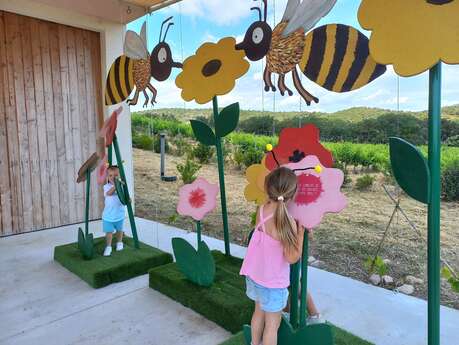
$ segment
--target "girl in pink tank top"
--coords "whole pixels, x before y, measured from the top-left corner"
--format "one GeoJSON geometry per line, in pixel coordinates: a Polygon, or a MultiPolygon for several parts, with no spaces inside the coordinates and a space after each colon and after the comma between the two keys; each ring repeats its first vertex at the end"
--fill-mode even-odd
{"type": "Polygon", "coordinates": [[[295,196],[297,183],[296,176],[289,168],[281,167],[271,172],[265,179],[265,190],[269,200],[261,206],[257,218],[257,225],[249,244],[246,255],[241,268],[240,274],[246,276],[247,296],[255,302],[255,308],[251,323],[252,345],[277,345],[277,333],[281,319],[281,313],[287,304],[288,296],[288,288],[290,281],[290,264],[297,262],[301,257],[304,229],[300,228],[288,214],[286,203],[295,196]]]}

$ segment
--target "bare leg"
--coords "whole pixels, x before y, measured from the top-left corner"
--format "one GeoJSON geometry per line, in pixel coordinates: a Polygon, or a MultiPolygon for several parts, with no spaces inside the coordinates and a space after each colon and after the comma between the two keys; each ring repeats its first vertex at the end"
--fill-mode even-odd
{"type": "Polygon", "coordinates": [[[156,101],[157,91],[150,83],[149,83],[147,86],[147,88],[152,92],[152,96],[151,103],[153,106],[156,101]]]}
{"type": "Polygon", "coordinates": [[[272,313],[268,312],[265,312],[265,326],[263,334],[263,345],[277,345],[277,335],[281,320],[281,312],[272,313]]]}
{"type": "Polygon", "coordinates": [[[122,230],[116,232],[116,236],[117,242],[122,242],[123,237],[123,233],[124,234],[122,230]]]}
{"type": "Polygon", "coordinates": [[[149,99],[148,93],[147,93],[145,89],[143,90],[142,90],[145,97],[145,101],[143,105],[143,107],[146,107],[148,105],[149,99]]]}
{"type": "Polygon", "coordinates": [[[305,90],[301,83],[298,73],[295,67],[292,71],[293,80],[295,88],[296,88],[300,95],[305,101],[307,105],[310,105],[312,100],[313,101],[318,104],[319,100],[319,99],[310,94],[309,92],[305,90]]]}
{"type": "Polygon", "coordinates": [[[270,87],[271,89],[271,90],[275,92],[276,90],[275,86],[272,83],[271,79],[271,75],[272,73],[268,70],[267,66],[265,66],[264,73],[263,77],[265,85],[265,91],[269,91],[270,87]]]}
{"type": "Polygon", "coordinates": [[[319,312],[312,298],[312,297],[308,292],[307,297],[307,303],[308,315],[310,316],[314,316],[319,315],[319,312]]]}
{"type": "Polygon", "coordinates": [[[293,93],[285,84],[285,74],[280,74],[278,80],[278,87],[282,96],[284,96],[284,95],[287,90],[288,95],[291,96],[293,95],[293,93]]]}
{"type": "Polygon", "coordinates": [[[138,101],[139,93],[139,89],[138,91],[137,87],[133,98],[132,99],[128,99],[127,102],[128,105],[136,105],[138,101]]]}
{"type": "Polygon", "coordinates": [[[257,301],[255,304],[255,309],[252,317],[251,324],[251,330],[252,344],[255,345],[260,345],[263,333],[264,326],[265,320],[265,314],[261,309],[260,305],[257,301]]]}
{"type": "Polygon", "coordinates": [[[111,246],[112,242],[112,240],[113,234],[111,233],[106,233],[106,244],[107,246],[111,246]]]}

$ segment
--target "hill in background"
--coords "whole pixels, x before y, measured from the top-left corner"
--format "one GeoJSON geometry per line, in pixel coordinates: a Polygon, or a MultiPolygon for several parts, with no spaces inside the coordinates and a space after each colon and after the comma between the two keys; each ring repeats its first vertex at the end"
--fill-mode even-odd
{"type": "MultiPolygon", "coordinates": [[[[301,116],[305,116],[314,115],[327,118],[339,119],[351,122],[357,122],[364,119],[375,118],[388,113],[397,113],[393,110],[380,108],[362,107],[354,107],[331,113],[302,111],[290,112],[277,112],[267,111],[241,110],[240,120],[244,120],[252,117],[267,116],[274,116],[276,119],[281,120],[301,116]]],[[[194,109],[172,108],[161,108],[137,112],[135,113],[140,113],[172,115],[178,119],[184,121],[193,119],[199,116],[210,117],[212,114],[212,109],[194,109]]],[[[459,121],[459,104],[442,107],[442,118],[452,120],[459,121]]],[[[405,111],[401,111],[400,114],[408,114],[423,119],[427,118],[427,111],[413,112],[405,111]]]]}

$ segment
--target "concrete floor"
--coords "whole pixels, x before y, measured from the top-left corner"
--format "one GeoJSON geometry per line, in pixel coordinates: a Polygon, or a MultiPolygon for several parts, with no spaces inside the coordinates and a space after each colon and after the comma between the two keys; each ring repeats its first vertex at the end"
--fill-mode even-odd
{"type": "MultiPolygon", "coordinates": [[[[39,345],[95,344],[99,345],[138,344],[164,345],[168,344],[211,345],[218,344],[230,336],[228,332],[190,310],[149,288],[147,275],[95,290],[52,260],[54,246],[75,241],[77,225],[58,228],[0,239],[0,345],[39,345]]],[[[343,328],[378,345],[426,345],[426,301],[396,293],[321,270],[310,268],[310,289],[325,318],[343,328]]],[[[140,239],[146,243],[167,251],[171,252],[171,237],[180,236],[193,243],[196,238],[195,234],[142,219],[136,219],[140,239]]],[[[459,311],[441,307],[441,327],[442,345],[459,345],[459,311]]],[[[203,236],[210,248],[223,250],[223,242],[203,236]]],[[[245,248],[233,245],[231,254],[241,257],[245,254],[245,248]]],[[[100,222],[91,223],[91,232],[100,233],[100,222]]]]}

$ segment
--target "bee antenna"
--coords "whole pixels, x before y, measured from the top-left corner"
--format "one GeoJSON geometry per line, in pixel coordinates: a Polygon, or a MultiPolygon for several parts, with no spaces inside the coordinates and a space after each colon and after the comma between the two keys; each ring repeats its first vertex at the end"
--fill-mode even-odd
{"type": "MultiPolygon", "coordinates": [[[[162,33],[164,25],[164,24],[173,18],[173,16],[171,16],[169,17],[162,22],[160,32],[159,38],[159,42],[161,42],[162,33]]],[[[166,33],[167,35],[167,32],[166,33]]]]}
{"type": "Polygon", "coordinates": [[[264,4],[264,20],[266,23],[267,17],[267,0],[262,0],[264,4]]]}
{"type": "Polygon", "coordinates": [[[275,154],[273,150],[271,150],[270,153],[272,154],[273,158],[275,161],[277,165],[277,167],[280,167],[281,166],[278,160],[277,159],[275,154]]]}
{"type": "Polygon", "coordinates": [[[251,8],[250,9],[250,10],[254,10],[258,11],[259,19],[260,22],[262,20],[261,9],[258,7],[253,7],[251,8]]]}
{"type": "Polygon", "coordinates": [[[165,32],[164,37],[162,41],[164,42],[166,38],[169,28],[175,24],[173,23],[168,23],[168,25],[165,32]]]}

